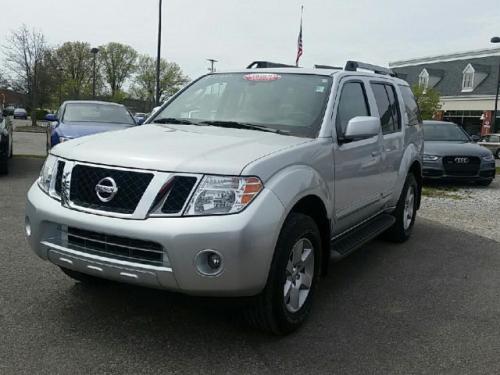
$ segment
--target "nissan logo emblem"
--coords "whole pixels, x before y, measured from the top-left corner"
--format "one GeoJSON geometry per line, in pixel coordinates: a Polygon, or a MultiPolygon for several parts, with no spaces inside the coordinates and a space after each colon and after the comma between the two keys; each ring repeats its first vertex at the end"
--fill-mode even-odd
{"type": "Polygon", "coordinates": [[[95,187],[96,194],[99,200],[105,203],[111,201],[118,192],[118,188],[116,183],[113,178],[109,177],[105,177],[99,181],[95,187]]]}
{"type": "Polygon", "coordinates": [[[465,164],[469,163],[469,158],[465,157],[456,157],[454,160],[455,163],[460,164],[465,164]]]}

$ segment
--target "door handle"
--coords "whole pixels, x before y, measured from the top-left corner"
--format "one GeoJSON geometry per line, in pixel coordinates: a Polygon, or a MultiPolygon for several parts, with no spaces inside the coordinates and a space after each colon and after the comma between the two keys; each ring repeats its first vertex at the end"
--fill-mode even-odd
{"type": "Polygon", "coordinates": [[[381,155],[379,154],[381,153],[377,151],[373,151],[372,153],[371,151],[371,156],[374,157],[381,155]]]}

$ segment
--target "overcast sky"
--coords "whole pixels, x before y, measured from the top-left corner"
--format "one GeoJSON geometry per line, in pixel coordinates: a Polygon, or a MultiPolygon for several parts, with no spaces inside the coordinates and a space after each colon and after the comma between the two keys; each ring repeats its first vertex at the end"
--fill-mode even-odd
{"type": "MultiPolygon", "coordinates": [[[[243,67],[253,60],[264,59],[277,62],[294,63],[300,15],[300,5],[304,4],[303,34],[304,54],[300,65],[307,66],[318,64],[342,65],[349,58],[385,65],[390,61],[473,49],[488,48],[490,36],[500,35],[500,0],[376,0],[163,0],[163,24],[162,55],[171,61],[177,62],[190,77],[194,78],[207,71],[208,63],[205,58],[218,59],[217,70],[243,67]]],[[[0,23],[0,44],[4,44],[5,38],[11,30],[24,24],[42,30],[50,44],[56,45],[66,41],[86,41],[95,46],[112,41],[130,44],[141,53],[156,54],[158,0],[22,0],[3,7],[0,23]]]]}

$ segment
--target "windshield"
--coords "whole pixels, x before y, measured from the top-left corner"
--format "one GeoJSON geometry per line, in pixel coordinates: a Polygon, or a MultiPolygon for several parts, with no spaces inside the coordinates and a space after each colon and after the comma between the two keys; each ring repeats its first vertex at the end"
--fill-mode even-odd
{"type": "Polygon", "coordinates": [[[292,74],[257,73],[250,71],[246,73],[214,74],[203,77],[192,84],[155,116],[152,122],[191,123],[203,123],[215,126],[234,125],[247,125],[247,129],[259,130],[267,129],[279,131],[280,133],[305,137],[316,137],[319,130],[330,91],[331,77],[318,75],[292,74]]]}
{"type": "Polygon", "coordinates": [[[455,124],[429,124],[424,123],[424,141],[439,141],[462,142],[469,142],[470,138],[461,127],[455,124]]]}
{"type": "Polygon", "coordinates": [[[70,103],[66,105],[63,116],[63,122],[67,123],[70,122],[85,122],[108,123],[119,123],[121,124],[136,125],[129,113],[124,107],[116,105],[112,105],[93,103],[70,103]]]}

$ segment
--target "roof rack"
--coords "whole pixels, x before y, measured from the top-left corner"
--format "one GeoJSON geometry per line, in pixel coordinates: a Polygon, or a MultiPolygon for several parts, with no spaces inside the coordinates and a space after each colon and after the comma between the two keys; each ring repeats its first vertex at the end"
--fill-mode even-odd
{"type": "Polygon", "coordinates": [[[255,61],[253,62],[247,66],[247,69],[256,68],[270,68],[287,67],[291,67],[296,68],[296,66],[294,65],[290,65],[265,61],[255,61]]]}
{"type": "Polygon", "coordinates": [[[315,69],[329,69],[340,70],[344,69],[342,67],[326,65],[316,64],[314,66],[315,69]]]}
{"type": "Polygon", "coordinates": [[[356,61],[347,61],[344,70],[349,71],[356,71],[359,69],[369,70],[372,71],[377,74],[387,75],[392,76],[396,76],[396,75],[392,70],[388,68],[370,64],[365,63],[356,61]]]}

